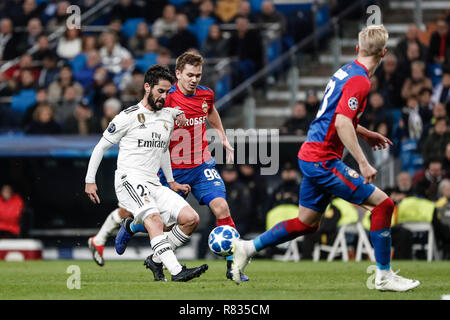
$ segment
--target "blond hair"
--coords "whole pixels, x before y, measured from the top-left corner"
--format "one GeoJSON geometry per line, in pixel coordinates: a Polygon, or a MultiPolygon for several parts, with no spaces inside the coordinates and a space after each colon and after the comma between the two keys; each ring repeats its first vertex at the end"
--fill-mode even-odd
{"type": "Polygon", "coordinates": [[[381,58],[384,50],[386,46],[387,42],[389,36],[387,31],[383,25],[372,25],[367,27],[360,31],[358,36],[359,44],[359,54],[362,56],[373,56],[377,58],[381,58]]]}

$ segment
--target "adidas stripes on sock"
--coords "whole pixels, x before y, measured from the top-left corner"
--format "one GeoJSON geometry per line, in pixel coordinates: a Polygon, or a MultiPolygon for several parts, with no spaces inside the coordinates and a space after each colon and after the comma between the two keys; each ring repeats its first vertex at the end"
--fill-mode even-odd
{"type": "Polygon", "coordinates": [[[154,252],[154,256],[156,255],[161,261],[173,276],[177,274],[182,270],[182,267],[178,261],[172,249],[170,244],[165,235],[155,236],[151,241],[151,245],[154,252]]]}

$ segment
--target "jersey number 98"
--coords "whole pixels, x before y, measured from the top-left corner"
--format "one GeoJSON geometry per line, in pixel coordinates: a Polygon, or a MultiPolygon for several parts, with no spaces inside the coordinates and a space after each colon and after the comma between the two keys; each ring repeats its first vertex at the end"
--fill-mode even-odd
{"type": "Polygon", "coordinates": [[[220,175],[219,174],[216,169],[205,169],[204,172],[204,174],[207,179],[208,180],[221,179],[220,175]]]}

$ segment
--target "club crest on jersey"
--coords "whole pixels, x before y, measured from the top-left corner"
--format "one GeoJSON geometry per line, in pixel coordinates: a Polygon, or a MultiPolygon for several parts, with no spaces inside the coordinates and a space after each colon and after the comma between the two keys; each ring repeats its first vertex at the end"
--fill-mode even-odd
{"type": "Polygon", "coordinates": [[[206,101],[206,99],[204,99],[202,105],[202,109],[204,113],[207,113],[208,105],[206,101]]]}
{"type": "Polygon", "coordinates": [[[358,107],[358,99],[355,97],[351,97],[348,101],[348,105],[351,110],[356,110],[358,107]]]}
{"type": "Polygon", "coordinates": [[[359,175],[355,170],[351,169],[348,170],[348,175],[353,178],[358,178],[359,176],[359,175]]]}
{"type": "Polygon", "coordinates": [[[114,123],[112,122],[111,122],[108,127],[107,130],[108,132],[112,134],[113,133],[116,131],[116,127],[114,123]]]}
{"type": "Polygon", "coordinates": [[[168,126],[166,122],[165,121],[163,125],[166,130],[167,132],[168,130],[168,126]]]}
{"type": "Polygon", "coordinates": [[[145,117],[143,113],[141,113],[137,115],[138,121],[142,124],[138,127],[141,128],[146,128],[145,123],[145,117]]]}

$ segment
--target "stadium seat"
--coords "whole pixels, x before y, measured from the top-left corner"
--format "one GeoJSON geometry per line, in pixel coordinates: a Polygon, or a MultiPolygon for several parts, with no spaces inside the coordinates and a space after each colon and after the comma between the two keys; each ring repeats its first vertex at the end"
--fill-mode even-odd
{"type": "Polygon", "coordinates": [[[226,95],[230,90],[231,88],[231,78],[230,74],[226,74],[218,80],[217,81],[215,85],[215,95],[216,99],[219,99],[226,95]]]}
{"type": "Polygon", "coordinates": [[[122,26],[122,32],[128,39],[136,34],[138,24],[142,22],[146,22],[144,18],[130,18],[125,21],[122,26]]]}
{"type": "Polygon", "coordinates": [[[188,27],[188,30],[195,34],[201,47],[202,47],[208,35],[210,26],[216,22],[215,19],[210,17],[204,18],[198,17],[193,24],[188,27]]]}
{"type": "Polygon", "coordinates": [[[11,109],[15,110],[21,113],[24,113],[28,108],[29,107],[36,103],[36,90],[32,89],[24,89],[26,90],[22,90],[17,94],[12,96],[11,105],[11,109]]]}
{"type": "Polygon", "coordinates": [[[136,60],[135,66],[144,73],[146,72],[149,67],[157,63],[157,54],[155,53],[147,53],[141,58],[136,60]]]}
{"type": "Polygon", "coordinates": [[[169,3],[175,6],[176,7],[178,7],[185,3],[191,1],[189,0],[169,0],[169,3]]]}
{"type": "Polygon", "coordinates": [[[400,156],[401,166],[402,171],[407,171],[413,176],[419,170],[423,167],[423,159],[420,153],[417,153],[418,147],[418,141],[414,139],[410,139],[403,141],[400,148],[401,148],[400,156]]]}
{"type": "Polygon", "coordinates": [[[298,247],[298,243],[303,241],[304,236],[301,236],[297,238],[288,242],[287,245],[287,249],[285,253],[280,257],[274,256],[274,259],[286,262],[289,261],[293,261],[297,262],[300,261],[301,257],[300,251],[298,247]]]}
{"type": "Polygon", "coordinates": [[[433,88],[438,84],[441,82],[442,76],[442,66],[439,64],[430,64],[428,68],[428,72],[432,82],[433,88]]]}
{"type": "Polygon", "coordinates": [[[351,234],[358,237],[358,241],[356,247],[356,255],[355,260],[360,261],[362,257],[362,254],[367,254],[372,261],[375,261],[373,250],[369,240],[361,222],[362,213],[362,209],[358,209],[350,203],[340,198],[336,198],[332,200],[331,204],[339,210],[341,216],[338,222],[338,232],[333,244],[332,245],[316,244],[313,254],[313,261],[319,261],[321,251],[329,252],[327,258],[329,262],[334,260],[336,256],[340,255],[343,261],[349,261],[348,253],[347,240],[346,235],[351,234]]]}
{"type": "Polygon", "coordinates": [[[69,63],[72,68],[73,73],[75,73],[86,65],[86,60],[87,58],[86,54],[79,54],[73,58],[69,63]]]}
{"type": "Polygon", "coordinates": [[[413,251],[423,249],[427,250],[427,261],[432,261],[434,256],[437,261],[440,258],[437,250],[432,222],[435,208],[435,203],[427,199],[412,197],[407,197],[402,200],[398,206],[398,224],[402,227],[413,232],[427,232],[427,244],[413,244],[413,251]]]}
{"type": "Polygon", "coordinates": [[[334,260],[336,256],[340,255],[343,261],[346,262],[349,260],[348,254],[348,250],[346,238],[346,233],[357,234],[358,238],[355,261],[360,262],[363,254],[367,254],[371,261],[375,261],[374,252],[371,245],[366,233],[360,221],[356,223],[344,224],[339,229],[338,233],[334,242],[332,246],[326,245],[316,244],[313,254],[313,261],[318,262],[320,259],[320,252],[323,251],[328,252],[327,261],[330,262],[334,260]]]}
{"type": "Polygon", "coordinates": [[[432,224],[427,222],[408,222],[400,224],[402,227],[412,232],[425,232],[428,234],[427,238],[427,242],[425,245],[417,244],[413,244],[413,251],[419,250],[423,248],[427,251],[427,261],[430,262],[434,259],[436,260],[440,260],[440,256],[438,252],[437,247],[435,240],[434,232],[432,224]]]}

